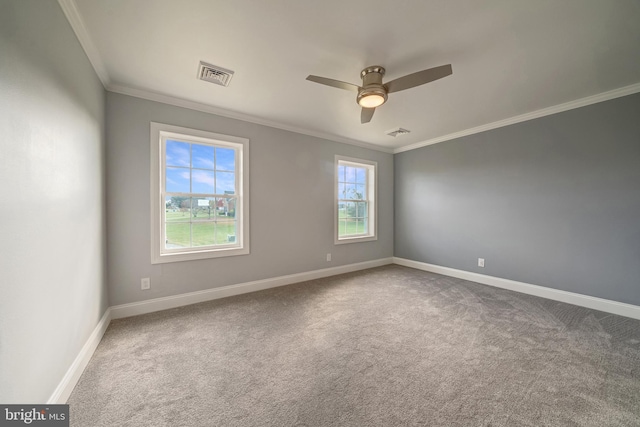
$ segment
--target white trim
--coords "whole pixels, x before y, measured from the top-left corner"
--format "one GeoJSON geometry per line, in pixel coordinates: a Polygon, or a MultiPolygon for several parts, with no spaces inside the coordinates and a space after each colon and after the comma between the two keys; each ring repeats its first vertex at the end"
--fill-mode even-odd
{"type": "Polygon", "coordinates": [[[357,146],[386,153],[393,153],[393,149],[388,147],[384,147],[370,143],[360,141],[342,137],[328,133],[309,130],[300,127],[288,125],[246,114],[192,101],[154,92],[147,90],[129,87],[120,85],[111,84],[106,87],[108,91],[166,104],[238,120],[305,135],[345,144],[357,146]]]}
{"type": "Polygon", "coordinates": [[[46,404],[65,404],[81,376],[94,353],[111,321],[111,307],[107,309],[89,337],[87,341],[78,354],[60,382],[48,400],[46,404]]]}
{"type": "Polygon", "coordinates": [[[98,77],[105,88],[109,86],[110,82],[110,78],[106,68],[85,26],[74,0],[57,0],[75,34],[98,77]]]}
{"type": "Polygon", "coordinates": [[[393,150],[394,154],[412,150],[442,142],[506,126],[562,112],[617,98],[640,92],[640,83],[636,83],[631,85],[587,97],[561,104],[490,123],[450,134],[420,142],[397,148],[393,150]]]}
{"type": "Polygon", "coordinates": [[[367,160],[339,155],[334,155],[334,245],[373,241],[378,240],[378,223],[377,219],[378,207],[378,196],[378,165],[376,161],[367,160]],[[338,209],[340,197],[338,191],[339,181],[338,172],[340,163],[345,163],[356,167],[365,168],[367,172],[366,180],[368,209],[368,226],[367,235],[358,235],[339,238],[339,214],[338,209]],[[371,179],[373,174],[373,180],[371,179]]]}
{"type": "Polygon", "coordinates": [[[396,257],[391,257],[341,266],[243,283],[167,297],[109,307],[104,314],[85,344],[48,400],[47,404],[62,404],[66,402],[94,353],[112,319],[116,319],[154,312],[221,298],[327,277],[391,264],[395,264],[472,281],[483,284],[585,307],[631,318],[640,319],[640,306],[633,305],[514,281],[396,257]]]}
{"type": "Polygon", "coordinates": [[[154,92],[149,90],[134,88],[116,84],[112,84],[106,68],[85,26],[74,0],[58,0],[59,4],[77,37],[95,71],[106,90],[113,92],[221,116],[315,137],[383,152],[395,154],[502,127],[546,116],[640,92],[640,83],[638,83],[557,105],[475,127],[393,149],[375,144],[342,137],[328,133],[310,130],[273,121],[234,111],[154,92]]]}
{"type": "Polygon", "coordinates": [[[111,306],[111,315],[113,319],[117,319],[159,311],[207,301],[258,291],[281,286],[362,270],[392,264],[392,258],[384,258],[376,260],[368,261],[352,264],[271,278],[226,286],[154,299],[133,303],[111,306]]]}
{"type": "Polygon", "coordinates": [[[249,153],[250,141],[246,138],[225,135],[202,130],[193,129],[153,122],[150,122],[150,191],[151,215],[150,221],[151,243],[151,263],[156,264],[243,255],[250,254],[250,234],[249,153]],[[164,141],[170,136],[192,143],[206,143],[215,146],[226,146],[234,148],[236,152],[236,198],[237,244],[231,247],[205,248],[193,248],[189,250],[172,252],[163,250],[165,201],[162,195],[164,191],[163,185],[165,169],[164,148],[164,141]]]}
{"type": "Polygon", "coordinates": [[[505,119],[415,143],[393,149],[374,144],[342,137],[328,133],[313,131],[299,127],[287,125],[245,114],[146,90],[111,84],[105,87],[108,91],[203,112],[284,130],[346,144],[370,149],[382,152],[395,154],[454,139],[550,115],[629,95],[640,92],[640,82],[631,85],[576,100],[553,106],[505,119]]]}
{"type": "Polygon", "coordinates": [[[640,306],[580,294],[496,277],[415,261],[397,257],[393,257],[393,263],[404,266],[435,273],[509,290],[575,305],[640,320],[640,306]]]}
{"type": "Polygon", "coordinates": [[[112,319],[116,319],[154,312],[207,301],[306,281],[341,274],[392,264],[394,260],[391,257],[368,261],[272,278],[184,294],[109,307],[105,312],[85,344],[48,400],[46,404],[65,404],[93,355],[112,319]]]}

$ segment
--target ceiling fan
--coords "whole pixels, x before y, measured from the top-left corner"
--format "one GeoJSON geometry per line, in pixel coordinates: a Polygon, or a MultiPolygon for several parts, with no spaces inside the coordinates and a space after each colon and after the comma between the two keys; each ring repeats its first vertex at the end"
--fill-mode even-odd
{"type": "Polygon", "coordinates": [[[452,74],[452,66],[449,64],[420,71],[404,76],[383,84],[382,79],[385,73],[385,69],[381,66],[369,66],[362,70],[360,74],[363,82],[361,86],[328,78],[313,75],[309,75],[306,79],[310,81],[346,90],[358,92],[356,100],[358,104],[362,107],[361,116],[361,123],[367,123],[371,121],[376,107],[380,106],[386,102],[389,93],[397,92],[437,80],[452,74]]]}

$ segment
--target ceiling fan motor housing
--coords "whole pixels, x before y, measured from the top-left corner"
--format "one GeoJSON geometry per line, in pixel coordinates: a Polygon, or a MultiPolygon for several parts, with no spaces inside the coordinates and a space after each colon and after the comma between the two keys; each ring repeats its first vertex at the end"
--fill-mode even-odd
{"type": "Polygon", "coordinates": [[[387,100],[387,93],[386,89],[382,83],[382,79],[385,73],[385,69],[380,66],[371,66],[361,70],[361,77],[363,81],[362,89],[358,92],[357,99],[357,103],[362,106],[361,100],[364,98],[375,95],[382,97],[383,101],[381,105],[387,100]]]}

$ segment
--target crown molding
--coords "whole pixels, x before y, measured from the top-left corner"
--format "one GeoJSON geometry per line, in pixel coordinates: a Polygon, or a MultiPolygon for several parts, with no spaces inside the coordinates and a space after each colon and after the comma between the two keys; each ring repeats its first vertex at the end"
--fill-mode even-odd
{"type": "Polygon", "coordinates": [[[327,133],[313,131],[298,127],[283,124],[275,121],[267,120],[258,117],[184,99],[146,90],[134,88],[126,86],[111,84],[106,89],[111,92],[117,93],[162,103],[198,111],[247,122],[319,138],[336,142],[388,153],[394,153],[392,148],[384,147],[369,143],[350,139],[327,133]]]}
{"type": "Polygon", "coordinates": [[[106,90],[113,92],[176,106],[261,125],[341,143],[393,154],[393,149],[365,142],[342,137],[328,133],[314,131],[269,120],[184,99],[141,89],[134,88],[122,85],[112,84],[106,68],[88,32],[74,0],[57,0],[60,6],[95,71],[106,90]]]}
{"type": "Polygon", "coordinates": [[[520,115],[457,132],[431,139],[397,148],[393,150],[394,154],[412,150],[450,140],[514,124],[574,109],[609,100],[640,92],[640,83],[631,85],[587,97],[520,115]]]}
{"type": "Polygon", "coordinates": [[[313,131],[233,111],[146,90],[111,84],[105,87],[109,91],[158,102],[239,120],[306,135],[341,143],[393,154],[400,153],[486,131],[582,107],[640,92],[640,83],[631,85],[587,97],[494,122],[420,142],[393,149],[365,142],[354,140],[327,133],[313,131]]]}
{"type": "Polygon", "coordinates": [[[57,0],[60,6],[77,37],[95,71],[106,90],[113,92],[185,108],[230,118],[310,136],[345,144],[357,146],[382,152],[395,154],[467,136],[574,109],[640,92],[640,83],[634,84],[598,94],[490,123],[396,148],[385,147],[374,144],[342,137],[328,133],[314,131],[273,121],[242,113],[142,89],[133,88],[121,85],[112,84],[106,68],[95,46],[88,33],[74,0],[57,0]]]}
{"type": "Polygon", "coordinates": [[[74,0],[57,0],[60,6],[90,62],[100,80],[106,89],[110,83],[110,78],[106,68],[93,42],[88,33],[74,0]]]}

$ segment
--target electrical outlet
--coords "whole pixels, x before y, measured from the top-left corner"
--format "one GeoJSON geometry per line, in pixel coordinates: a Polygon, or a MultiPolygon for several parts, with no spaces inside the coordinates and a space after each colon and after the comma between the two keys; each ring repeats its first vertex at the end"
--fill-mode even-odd
{"type": "Polygon", "coordinates": [[[485,262],[484,258],[478,258],[478,266],[481,267],[485,267],[485,262]]]}
{"type": "Polygon", "coordinates": [[[326,257],[326,261],[329,262],[332,260],[331,253],[327,253],[326,257]]]}
{"type": "Polygon", "coordinates": [[[141,281],[141,288],[142,290],[146,290],[150,289],[150,278],[142,278],[141,281]]]}

